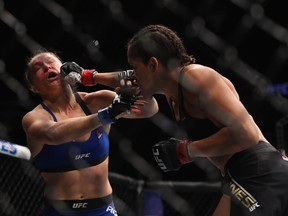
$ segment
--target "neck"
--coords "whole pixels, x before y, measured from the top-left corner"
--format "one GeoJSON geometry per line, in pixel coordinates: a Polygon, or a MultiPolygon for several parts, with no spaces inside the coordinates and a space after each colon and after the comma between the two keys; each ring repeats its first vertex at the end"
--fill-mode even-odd
{"type": "Polygon", "coordinates": [[[165,80],[165,85],[163,87],[163,91],[167,98],[169,98],[173,100],[174,101],[178,101],[178,92],[179,76],[182,69],[182,66],[181,68],[179,67],[174,70],[169,72],[165,80]]]}
{"type": "Polygon", "coordinates": [[[73,108],[77,103],[74,94],[72,90],[69,85],[69,88],[67,88],[63,91],[59,92],[54,92],[54,94],[52,93],[45,97],[42,97],[44,103],[53,111],[54,111],[58,112],[67,110],[73,108]]]}

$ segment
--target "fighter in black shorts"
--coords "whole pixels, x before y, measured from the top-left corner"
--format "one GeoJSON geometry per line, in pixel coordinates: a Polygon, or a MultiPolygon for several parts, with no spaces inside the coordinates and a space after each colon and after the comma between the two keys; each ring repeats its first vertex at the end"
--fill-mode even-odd
{"type": "Polygon", "coordinates": [[[268,142],[250,114],[241,102],[238,94],[232,82],[212,68],[198,64],[193,56],[187,54],[185,47],[175,31],[161,25],[148,25],[137,32],[128,43],[127,55],[129,64],[133,67],[135,76],[143,96],[147,98],[159,93],[164,95],[170,104],[175,116],[175,120],[184,131],[183,136],[178,138],[179,133],[171,134],[172,139],[161,141],[153,146],[153,154],[160,168],[165,171],[176,170],[183,164],[191,162],[198,157],[205,157],[219,169],[226,183],[223,187],[224,193],[212,216],[244,216],[248,215],[275,216],[287,216],[288,196],[288,167],[287,162],[283,160],[280,153],[268,142]]]}
{"type": "Polygon", "coordinates": [[[287,173],[288,165],[288,161],[284,158],[281,155],[275,148],[268,143],[264,142],[259,142],[259,144],[233,155],[231,159],[227,163],[225,169],[225,177],[223,183],[223,192],[231,197],[233,201],[231,205],[231,216],[255,216],[288,215],[288,199],[287,195],[288,187],[288,171],[287,173]]]}

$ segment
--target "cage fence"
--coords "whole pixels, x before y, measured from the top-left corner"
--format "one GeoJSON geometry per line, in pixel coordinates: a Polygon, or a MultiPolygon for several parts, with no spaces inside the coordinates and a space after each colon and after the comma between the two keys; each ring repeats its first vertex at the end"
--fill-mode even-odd
{"type": "MultiPolygon", "coordinates": [[[[188,182],[166,181],[149,181],[139,180],[114,172],[110,172],[109,177],[113,190],[114,202],[119,216],[142,216],[146,215],[163,216],[183,216],[187,215],[194,216],[209,216],[214,208],[220,196],[220,182],[188,182]]],[[[35,216],[39,215],[42,207],[44,185],[39,172],[33,167],[32,162],[0,155],[0,210],[1,216],[35,216]]]]}
{"type": "MultiPolygon", "coordinates": [[[[288,113],[287,84],[282,88],[272,89],[272,84],[286,81],[284,72],[287,67],[287,26],[287,20],[280,16],[287,13],[281,2],[267,1],[202,1],[133,1],[71,1],[50,0],[44,1],[24,1],[0,0],[1,47],[0,52],[0,89],[2,93],[0,119],[0,138],[13,139],[17,142],[24,143],[19,126],[23,113],[35,106],[34,98],[23,85],[23,79],[24,65],[27,57],[36,50],[44,47],[62,51],[64,59],[72,59],[86,66],[96,66],[100,68],[123,67],[127,55],[122,55],[123,41],[147,22],[148,14],[150,22],[159,22],[159,17],[164,18],[160,21],[174,28],[182,35],[189,51],[193,51],[199,61],[219,67],[221,73],[235,81],[243,99],[247,91],[247,84],[252,85],[253,101],[265,101],[265,108],[255,106],[255,119],[260,122],[263,130],[276,146],[287,152],[287,117],[288,113]],[[136,9],[137,16],[127,9],[142,6],[142,12],[136,9]],[[47,33],[47,20],[51,22],[48,26],[55,26],[47,33]],[[269,59],[269,64],[263,64],[263,59],[269,59]],[[245,88],[241,86],[241,81],[245,81],[245,88]],[[265,109],[269,103],[273,109],[265,109]],[[120,16],[115,16],[114,11],[118,11],[120,16]],[[276,138],[274,138],[274,130],[276,130],[276,138]],[[266,120],[262,123],[263,115],[266,120]],[[150,11],[154,7],[154,14],[150,11]],[[98,22],[104,18],[105,22],[98,22]],[[107,35],[114,36],[109,39],[107,35]],[[121,41],[118,45],[115,41],[121,41]],[[95,46],[99,42],[101,46],[95,46]]],[[[159,176],[150,165],[137,155],[129,142],[124,140],[119,152],[133,168],[151,180],[140,180],[111,171],[109,176],[113,191],[115,205],[120,216],[156,215],[175,216],[180,215],[201,216],[210,215],[220,195],[219,182],[196,182],[156,181],[159,176]]],[[[42,206],[44,184],[39,173],[30,162],[0,155],[0,216],[38,216],[42,206]]]]}

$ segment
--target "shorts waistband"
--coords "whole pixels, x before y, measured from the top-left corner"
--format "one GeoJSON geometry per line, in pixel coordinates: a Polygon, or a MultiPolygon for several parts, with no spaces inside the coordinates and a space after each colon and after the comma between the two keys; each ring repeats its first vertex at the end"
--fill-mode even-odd
{"type": "Polygon", "coordinates": [[[245,157],[249,155],[255,155],[257,151],[258,152],[263,152],[261,153],[268,152],[277,152],[277,150],[271,144],[264,141],[259,141],[259,143],[249,148],[242,151],[236,153],[230,158],[226,164],[225,168],[229,167],[233,164],[235,163],[239,163],[245,157]]]}
{"type": "Polygon", "coordinates": [[[93,199],[79,200],[53,200],[45,198],[44,201],[46,204],[50,206],[59,211],[71,211],[71,210],[75,211],[80,210],[78,211],[85,210],[89,210],[96,209],[109,204],[113,202],[113,198],[112,194],[102,197],[93,199]]]}

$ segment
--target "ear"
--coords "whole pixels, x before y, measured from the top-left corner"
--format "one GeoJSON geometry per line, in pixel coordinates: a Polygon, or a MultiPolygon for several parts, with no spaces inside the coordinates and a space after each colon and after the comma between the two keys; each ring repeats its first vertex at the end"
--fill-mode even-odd
{"type": "Polygon", "coordinates": [[[39,92],[33,87],[35,86],[30,86],[30,89],[33,93],[38,94],[39,92]]]}
{"type": "Polygon", "coordinates": [[[153,57],[152,56],[149,60],[148,66],[152,69],[150,70],[156,71],[157,70],[159,66],[159,62],[158,62],[157,58],[153,57]]]}

